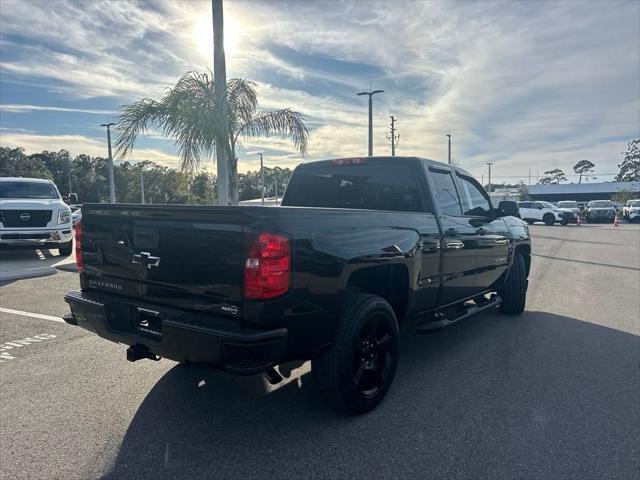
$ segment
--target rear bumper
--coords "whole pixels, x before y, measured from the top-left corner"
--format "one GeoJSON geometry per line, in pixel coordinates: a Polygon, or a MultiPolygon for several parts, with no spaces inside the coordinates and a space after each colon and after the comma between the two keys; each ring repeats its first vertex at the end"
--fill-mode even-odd
{"type": "Polygon", "coordinates": [[[287,343],[288,331],[284,328],[266,331],[243,327],[239,321],[220,316],[196,313],[141,303],[125,297],[94,292],[68,292],[64,299],[71,307],[71,313],[64,318],[67,323],[81,327],[111,341],[128,345],[142,345],[156,355],[177,361],[185,361],[210,364],[233,373],[248,374],[263,372],[276,365],[283,359],[287,343]],[[140,332],[141,328],[136,313],[140,310],[157,312],[162,324],[161,332],[152,339],[140,332]]]}

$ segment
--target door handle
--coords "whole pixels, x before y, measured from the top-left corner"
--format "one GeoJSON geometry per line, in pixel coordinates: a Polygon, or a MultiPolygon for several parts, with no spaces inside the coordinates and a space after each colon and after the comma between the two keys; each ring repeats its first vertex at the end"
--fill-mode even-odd
{"type": "Polygon", "coordinates": [[[465,248],[464,244],[462,241],[458,240],[446,240],[444,244],[444,249],[447,250],[460,250],[465,248]]]}

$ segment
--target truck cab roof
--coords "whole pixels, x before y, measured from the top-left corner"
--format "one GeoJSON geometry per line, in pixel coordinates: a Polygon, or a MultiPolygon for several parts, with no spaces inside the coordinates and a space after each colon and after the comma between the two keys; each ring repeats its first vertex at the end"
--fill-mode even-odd
{"type": "Polygon", "coordinates": [[[363,164],[411,163],[420,162],[424,162],[431,166],[439,168],[450,169],[458,172],[466,176],[473,177],[470,173],[459,167],[445,163],[421,157],[411,156],[374,156],[370,157],[364,156],[362,157],[350,157],[317,161],[307,162],[299,164],[296,168],[302,169],[306,168],[322,166],[354,165],[363,164]]]}

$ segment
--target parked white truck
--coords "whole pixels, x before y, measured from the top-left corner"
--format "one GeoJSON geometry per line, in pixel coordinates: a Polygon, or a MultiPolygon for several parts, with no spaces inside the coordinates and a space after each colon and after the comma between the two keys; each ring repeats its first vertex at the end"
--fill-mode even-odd
{"type": "Polygon", "coordinates": [[[67,256],[72,253],[73,231],[70,208],[63,200],[55,184],[51,180],[41,179],[2,177],[0,181],[0,246],[21,246],[37,248],[58,249],[61,255],[67,256]]]}

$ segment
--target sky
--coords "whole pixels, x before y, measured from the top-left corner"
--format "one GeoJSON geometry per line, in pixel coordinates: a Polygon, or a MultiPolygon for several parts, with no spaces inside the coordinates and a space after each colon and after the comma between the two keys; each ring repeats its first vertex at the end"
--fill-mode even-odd
{"type": "MultiPolygon", "coordinates": [[[[414,155],[447,162],[447,132],[452,136],[452,161],[481,179],[491,161],[493,182],[535,181],[546,169],[561,168],[568,174],[579,159],[595,162],[598,181],[611,180],[629,139],[640,137],[640,1],[455,1],[451,2],[357,1],[225,1],[225,44],[228,78],[237,77],[256,81],[261,109],[290,107],[305,114],[310,132],[309,154],[303,158],[285,138],[247,139],[238,155],[240,172],[259,168],[258,152],[264,152],[266,166],[293,167],[301,162],[336,157],[362,156],[367,154],[367,100],[355,93],[372,88],[386,91],[374,97],[374,154],[390,155],[389,116],[396,116],[399,136],[397,155],[414,155]]],[[[121,107],[146,97],[159,98],[184,72],[212,69],[211,5],[209,1],[144,1],[0,0],[0,146],[23,146],[28,153],[66,148],[73,154],[106,155],[106,132],[98,125],[113,120],[121,107]]],[[[176,145],[157,131],[138,141],[130,160],[152,160],[172,167],[178,164],[176,145]]]]}

